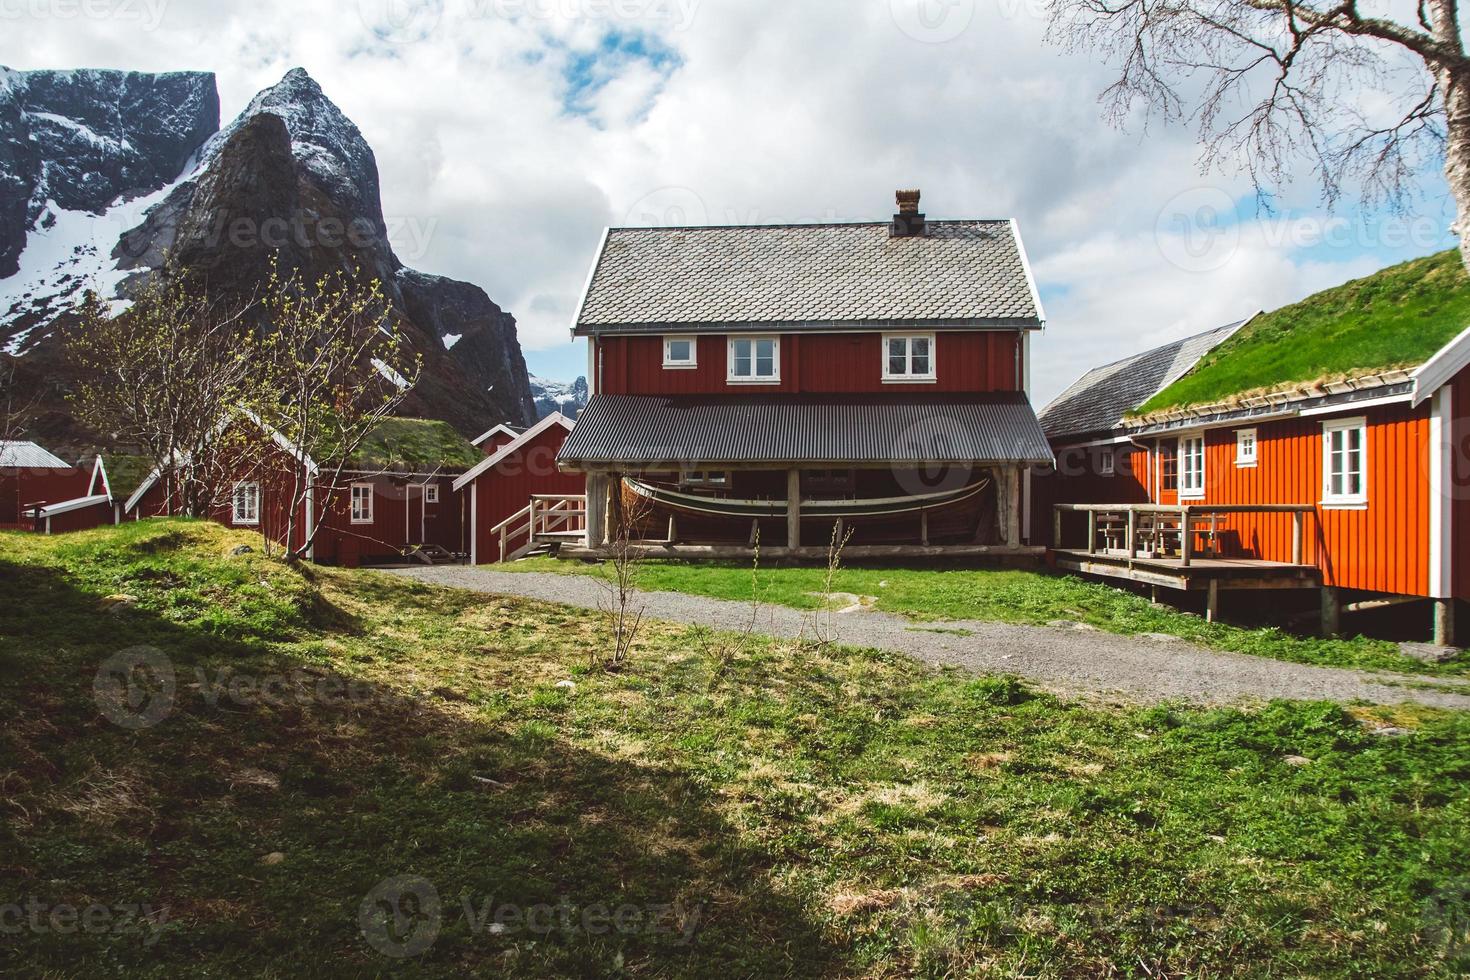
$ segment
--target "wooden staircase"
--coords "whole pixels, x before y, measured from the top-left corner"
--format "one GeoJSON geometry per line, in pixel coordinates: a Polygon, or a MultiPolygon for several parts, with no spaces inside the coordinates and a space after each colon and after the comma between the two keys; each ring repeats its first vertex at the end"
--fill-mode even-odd
{"type": "Polygon", "coordinates": [[[587,506],[585,495],[534,495],[526,507],[491,529],[491,537],[499,540],[499,562],[513,561],[532,554],[553,553],[564,543],[576,543],[585,537],[587,506]]]}

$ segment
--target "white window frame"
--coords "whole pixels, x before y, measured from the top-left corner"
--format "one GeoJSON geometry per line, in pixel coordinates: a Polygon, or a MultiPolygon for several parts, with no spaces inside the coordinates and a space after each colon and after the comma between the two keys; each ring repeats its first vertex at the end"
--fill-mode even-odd
{"type": "Polygon", "coordinates": [[[428,504],[438,504],[440,501],[440,486],[436,483],[427,483],[423,485],[424,493],[424,502],[428,504]]]}
{"type": "Polygon", "coordinates": [[[350,520],[353,525],[368,525],[374,523],[374,486],[370,483],[352,483],[349,493],[349,504],[350,520]],[[366,490],[366,507],[365,516],[362,516],[358,506],[358,490],[366,490]]]}
{"type": "Polygon", "coordinates": [[[777,335],[741,335],[728,337],[727,346],[727,380],[728,384],[757,385],[772,385],[781,383],[781,338],[777,335]],[[757,361],[755,345],[761,341],[771,341],[773,348],[773,355],[772,359],[773,375],[768,377],[755,375],[757,361]],[[752,375],[742,376],[735,373],[736,356],[735,345],[741,342],[749,342],[751,346],[750,362],[752,375]]]}
{"type": "Polygon", "coordinates": [[[1176,469],[1178,494],[1181,499],[1202,499],[1205,495],[1207,459],[1207,446],[1205,434],[1202,432],[1194,435],[1181,435],[1178,440],[1176,469]],[[1191,469],[1187,462],[1186,443],[1197,442],[1199,443],[1197,482],[1190,482],[1191,469]]]}
{"type": "Polygon", "coordinates": [[[693,369],[697,367],[698,354],[697,349],[697,336],[671,335],[663,338],[663,368],[669,370],[676,370],[693,369]],[[674,342],[687,342],[689,346],[689,358],[685,360],[674,360],[671,355],[671,347],[674,342]]]}
{"type": "Polygon", "coordinates": [[[1112,477],[1116,475],[1116,457],[1115,450],[1108,448],[1099,450],[1099,474],[1104,477],[1112,477]]]}
{"type": "Polygon", "coordinates": [[[1243,468],[1257,467],[1259,455],[1259,440],[1257,428],[1235,430],[1236,450],[1235,466],[1243,468]],[[1247,443],[1250,447],[1247,453],[1247,443]]]}
{"type": "MultiPolygon", "coordinates": [[[[1368,505],[1369,453],[1367,420],[1365,416],[1325,421],[1322,426],[1323,464],[1323,486],[1322,507],[1340,509],[1365,509],[1368,505]],[[1359,454],[1360,458],[1359,479],[1359,492],[1332,494],[1333,456],[1333,437],[1339,433],[1343,434],[1357,430],[1360,434],[1359,454]]],[[[1344,444],[1344,456],[1348,450],[1344,444]]]]}
{"type": "Polygon", "coordinates": [[[727,489],[731,481],[729,472],[720,470],[691,470],[681,473],[680,483],[685,486],[718,489],[727,489]]]}
{"type": "Polygon", "coordinates": [[[233,486],[231,501],[232,506],[231,523],[238,526],[258,526],[260,522],[260,508],[261,500],[260,483],[242,481],[237,483],[233,486]],[[250,493],[253,504],[253,516],[242,516],[240,506],[240,496],[242,490],[250,493]]]}
{"type": "Polygon", "coordinates": [[[883,383],[904,383],[917,384],[937,382],[937,370],[936,357],[937,345],[936,334],[932,332],[903,333],[886,333],[882,335],[881,359],[882,379],[883,383]],[[913,341],[919,339],[926,340],[928,344],[928,372],[923,374],[917,374],[912,371],[913,361],[913,341]],[[890,342],[895,340],[905,341],[904,359],[906,372],[901,374],[893,374],[890,369],[890,342]]]}

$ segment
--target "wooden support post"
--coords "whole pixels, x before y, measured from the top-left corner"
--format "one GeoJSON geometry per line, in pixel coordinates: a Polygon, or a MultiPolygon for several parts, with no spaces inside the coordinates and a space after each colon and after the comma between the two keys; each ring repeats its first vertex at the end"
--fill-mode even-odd
{"type": "Polygon", "coordinates": [[[1181,514],[1181,567],[1187,568],[1191,566],[1192,560],[1193,545],[1190,510],[1186,507],[1181,514]]]}
{"type": "Polygon", "coordinates": [[[921,510],[921,516],[920,527],[921,545],[925,546],[929,546],[929,516],[927,510],[921,510]]]}
{"type": "Polygon", "coordinates": [[[1095,511],[1089,510],[1087,513],[1087,550],[1088,554],[1095,554],[1097,550],[1096,544],[1097,522],[1097,516],[1095,511]]]}
{"type": "Polygon", "coordinates": [[[621,498],[623,487],[623,474],[615,472],[608,477],[606,485],[606,502],[604,512],[606,516],[606,531],[603,543],[611,543],[619,538],[622,531],[621,523],[623,507],[621,498]]]}
{"type": "Polygon", "coordinates": [[[1006,526],[1006,545],[1010,548],[1018,550],[1021,546],[1021,521],[1023,472],[1020,466],[1011,469],[1009,479],[1008,491],[1009,505],[1006,526]]]}
{"type": "Polygon", "coordinates": [[[1434,641],[1436,645],[1448,647],[1455,645],[1455,600],[1451,598],[1434,599],[1434,641]]]}
{"type": "Polygon", "coordinates": [[[794,468],[787,471],[787,548],[794,550],[800,547],[801,541],[800,508],[800,471],[794,468]]]}
{"type": "Polygon", "coordinates": [[[1293,514],[1293,541],[1292,546],[1293,564],[1301,565],[1304,557],[1304,531],[1306,514],[1300,511],[1293,514]]]}
{"type": "Polygon", "coordinates": [[[1220,585],[1218,578],[1211,578],[1208,584],[1207,605],[1206,620],[1210,623],[1217,623],[1219,615],[1220,585]]]}
{"type": "Polygon", "coordinates": [[[1340,632],[1341,604],[1337,589],[1329,586],[1324,586],[1321,590],[1321,626],[1322,634],[1327,637],[1336,637],[1340,632]]]}
{"type": "Polygon", "coordinates": [[[753,518],[747,546],[751,548],[755,547],[757,543],[759,535],[759,518],[753,518]]]}
{"type": "Polygon", "coordinates": [[[672,512],[669,517],[668,523],[667,540],[670,545],[677,544],[677,534],[676,517],[672,512]]]}
{"type": "Polygon", "coordinates": [[[1054,508],[1052,549],[1060,549],[1062,546],[1062,536],[1063,514],[1060,508],[1054,508]]]}
{"type": "Polygon", "coordinates": [[[607,539],[606,527],[608,495],[607,491],[608,477],[600,473],[589,473],[586,478],[586,524],[585,543],[587,548],[594,549],[601,548],[607,539]]]}
{"type": "Polygon", "coordinates": [[[1131,507],[1127,510],[1127,552],[1130,559],[1137,559],[1137,511],[1131,507]]]}

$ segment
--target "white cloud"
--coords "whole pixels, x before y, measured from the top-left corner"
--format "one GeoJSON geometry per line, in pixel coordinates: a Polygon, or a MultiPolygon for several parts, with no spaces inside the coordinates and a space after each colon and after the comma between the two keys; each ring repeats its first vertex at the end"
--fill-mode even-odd
{"type": "MultiPolygon", "coordinates": [[[[1192,134],[1176,127],[1118,133],[1103,121],[1096,96],[1110,78],[1107,67],[1048,46],[1034,0],[523,0],[350,0],[329,13],[285,0],[172,1],[152,33],[133,22],[35,17],[8,34],[26,41],[0,58],[15,67],[208,68],[218,73],[226,118],[294,65],[303,65],[362,130],[379,157],[385,213],[414,238],[413,265],[480,284],[518,319],[532,365],[543,373],[581,360],[536,353],[566,345],[566,329],[603,225],[647,220],[768,221],[885,218],[897,186],[921,186],[931,217],[1016,217],[1023,229],[1050,310],[1048,334],[1036,347],[1036,397],[1042,402],[1091,364],[1286,301],[1416,250],[1401,248],[1294,249],[1246,223],[1230,263],[1210,274],[1186,273],[1171,263],[1156,239],[1160,213],[1179,195],[1204,183],[1237,200],[1250,193],[1241,179],[1199,178],[1192,134]],[[925,43],[912,35],[948,37],[957,22],[935,21],[945,10],[969,19],[947,43],[925,43]]],[[[1290,202],[1312,210],[1312,198],[1298,187],[1290,202]]]]}

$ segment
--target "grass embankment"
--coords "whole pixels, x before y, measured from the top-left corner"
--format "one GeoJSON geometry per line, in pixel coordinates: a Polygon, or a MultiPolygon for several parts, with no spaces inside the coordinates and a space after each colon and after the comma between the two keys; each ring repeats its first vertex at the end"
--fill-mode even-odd
{"type": "Polygon", "coordinates": [[[1148,401],[1136,413],[1141,415],[1172,408],[1215,403],[1247,392],[1389,369],[1419,366],[1470,324],[1470,282],[1456,249],[1389,267],[1377,273],[1316,294],[1300,302],[1258,317],[1201,361],[1195,369],[1148,401]]]}
{"type": "Polygon", "coordinates": [[[1448,975],[1467,965],[1465,854],[1470,853],[1470,715],[1413,709],[1351,712],[1326,704],[1275,704],[1255,710],[1140,709],[1057,700],[1008,681],[935,674],[899,657],[732,640],[697,629],[651,624],[621,673],[588,670],[588,650],[605,643],[595,615],[421,586],[372,573],[285,567],[257,555],[227,556],[246,537],[190,522],[147,522],[63,537],[0,536],[0,715],[0,786],[0,953],[6,973],[576,975],[803,976],[826,975],[1448,975]],[[138,644],[155,648],[152,677],[176,676],[173,698],[95,699],[99,665],[138,644]],[[1391,738],[1373,730],[1387,721],[1405,730],[1391,738]],[[123,728],[107,717],[157,722],[123,728]]]}
{"type": "MultiPolygon", "coordinates": [[[[1074,577],[1014,570],[881,568],[853,566],[839,570],[832,589],[872,599],[871,608],[928,621],[965,620],[1040,625],[1060,621],[1077,622],[1122,635],[1153,633],[1173,635],[1216,649],[1314,665],[1389,670],[1438,676],[1470,676],[1470,653],[1443,664],[1426,664],[1403,655],[1395,643],[1367,638],[1329,639],[1295,635],[1275,628],[1247,628],[1220,623],[1154,604],[1138,595],[1074,577]]],[[[820,608],[826,568],[766,567],[753,570],[750,564],[648,560],[638,565],[638,585],[642,589],[679,592],[749,602],[756,591],[763,601],[803,609],[820,608]]],[[[603,566],[541,558],[505,565],[509,571],[603,575],[603,566]]]]}

